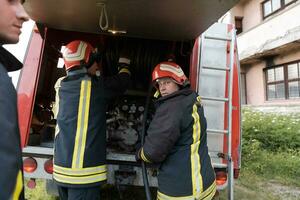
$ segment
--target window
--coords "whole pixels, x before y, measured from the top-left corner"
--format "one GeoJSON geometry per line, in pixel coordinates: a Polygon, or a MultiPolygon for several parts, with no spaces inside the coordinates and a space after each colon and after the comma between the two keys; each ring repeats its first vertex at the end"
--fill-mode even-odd
{"type": "Polygon", "coordinates": [[[290,3],[296,1],[294,0],[284,0],[284,4],[286,5],[290,3]]]}
{"type": "Polygon", "coordinates": [[[300,61],[299,63],[295,63],[293,64],[287,65],[288,75],[288,89],[289,97],[292,98],[299,98],[300,96],[300,92],[299,94],[300,88],[299,86],[300,82],[300,61]]]}
{"type": "Polygon", "coordinates": [[[295,0],[267,0],[262,3],[263,14],[263,18],[265,18],[278,11],[285,8],[285,7],[291,3],[297,1],[295,0]]]}
{"type": "Polygon", "coordinates": [[[266,77],[266,82],[267,100],[284,99],[290,99],[299,98],[300,96],[300,61],[292,63],[265,69],[265,73],[266,77]]]}
{"type": "Polygon", "coordinates": [[[244,73],[239,74],[241,75],[241,79],[240,84],[241,82],[241,101],[242,105],[247,104],[247,97],[246,82],[246,74],[244,73]]]}
{"type": "Polygon", "coordinates": [[[235,27],[237,32],[235,33],[239,34],[242,33],[243,29],[242,23],[243,19],[243,17],[235,17],[235,27]]]}

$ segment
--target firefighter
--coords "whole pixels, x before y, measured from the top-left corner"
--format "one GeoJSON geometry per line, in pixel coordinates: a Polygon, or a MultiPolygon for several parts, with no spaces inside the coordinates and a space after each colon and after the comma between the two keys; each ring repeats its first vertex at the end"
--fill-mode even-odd
{"type": "Polygon", "coordinates": [[[157,109],[148,129],[144,144],[137,153],[137,160],[141,159],[147,163],[156,163],[160,164],[158,170],[158,183],[157,200],[164,200],[182,199],[186,200],[198,200],[202,199],[211,200],[216,192],[216,183],[214,170],[212,166],[210,157],[208,153],[206,128],[207,128],[206,120],[199,96],[194,91],[189,88],[189,82],[180,66],[173,62],[162,62],[155,67],[152,74],[152,79],[160,96],[157,101],[157,109]]]}
{"type": "Polygon", "coordinates": [[[107,178],[106,153],[106,109],[110,99],[124,92],[129,84],[130,80],[130,73],[129,68],[130,60],[127,58],[119,58],[119,74],[111,77],[103,77],[101,74],[100,54],[88,43],[84,41],[76,40],[66,45],[66,48],[63,53],[64,64],[68,75],[58,80],[55,87],[57,96],[56,103],[58,104],[57,109],[57,124],[55,136],[54,161],[54,170],[53,177],[58,186],[60,198],[65,200],[93,200],[100,199],[100,185],[105,182],[107,178]]]}
{"type": "Polygon", "coordinates": [[[23,22],[27,21],[29,18],[22,5],[23,2],[17,0],[13,1],[9,0],[0,0],[0,139],[0,197],[1,200],[16,199],[24,199],[23,179],[22,170],[22,159],[17,109],[17,95],[10,78],[7,73],[13,71],[21,69],[23,65],[16,58],[2,47],[3,44],[14,44],[18,42],[23,22]]]}

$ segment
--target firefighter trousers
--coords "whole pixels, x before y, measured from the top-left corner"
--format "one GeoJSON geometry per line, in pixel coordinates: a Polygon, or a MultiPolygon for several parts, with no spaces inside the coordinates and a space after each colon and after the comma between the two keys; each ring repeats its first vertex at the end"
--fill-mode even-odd
{"type": "Polygon", "coordinates": [[[74,188],[58,186],[58,189],[60,200],[100,200],[100,186],[96,187],[78,188],[74,188]]]}

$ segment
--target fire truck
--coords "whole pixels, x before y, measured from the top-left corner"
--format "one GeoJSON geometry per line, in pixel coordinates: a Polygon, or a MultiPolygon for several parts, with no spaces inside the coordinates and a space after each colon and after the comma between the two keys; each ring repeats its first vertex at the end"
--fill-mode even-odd
{"type": "MultiPolygon", "coordinates": [[[[234,25],[218,23],[214,23],[238,1],[234,0],[226,1],[214,0],[192,1],[171,0],[159,1],[136,1],[128,0],[124,1],[110,0],[88,1],[80,0],[76,1],[66,0],[58,1],[46,0],[42,1],[34,0],[27,0],[24,4],[25,9],[36,23],[31,35],[24,61],[24,66],[20,74],[17,85],[19,118],[24,166],[24,176],[30,179],[29,183],[34,183],[35,179],[47,179],[47,189],[52,190],[53,154],[53,147],[56,122],[54,115],[55,94],[54,85],[58,78],[66,75],[62,63],[61,52],[65,45],[71,41],[77,39],[89,42],[103,54],[102,62],[104,66],[104,76],[109,76],[117,73],[117,62],[121,49],[126,46],[130,49],[132,80],[133,84],[123,95],[113,101],[106,112],[107,118],[107,150],[108,184],[143,186],[141,165],[135,161],[136,147],[143,127],[142,119],[146,118],[146,124],[151,122],[151,113],[155,112],[150,102],[148,115],[145,115],[147,97],[152,91],[148,89],[151,82],[151,73],[154,66],[165,59],[168,54],[172,54],[188,76],[192,87],[201,97],[208,124],[208,148],[216,174],[218,189],[228,188],[228,197],[233,199],[233,179],[238,177],[241,164],[241,113],[239,73],[239,63],[234,25]]],[[[157,187],[157,169],[152,166],[147,166],[147,173],[150,186],[157,187]]]]}

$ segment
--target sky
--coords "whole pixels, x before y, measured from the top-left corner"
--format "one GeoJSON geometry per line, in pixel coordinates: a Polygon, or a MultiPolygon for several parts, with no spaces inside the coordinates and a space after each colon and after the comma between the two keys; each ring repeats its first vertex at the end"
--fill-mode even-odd
{"type": "MultiPolygon", "coordinates": [[[[4,49],[5,48],[14,55],[17,59],[23,63],[25,54],[26,54],[26,51],[31,34],[34,24],[34,21],[30,20],[24,23],[21,30],[22,32],[20,36],[19,41],[17,44],[3,45],[4,49]]],[[[12,77],[12,80],[15,86],[16,86],[18,79],[20,71],[20,70],[18,71],[8,73],[10,74],[8,75],[12,77]]]]}

